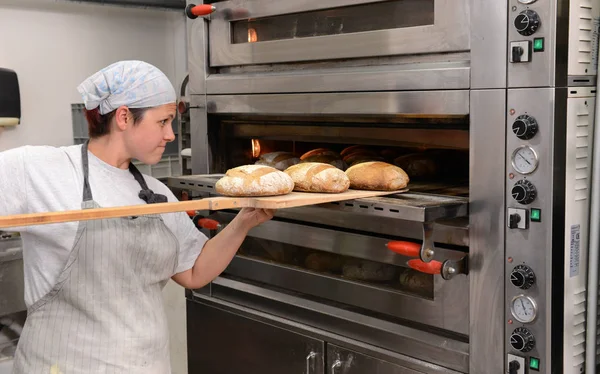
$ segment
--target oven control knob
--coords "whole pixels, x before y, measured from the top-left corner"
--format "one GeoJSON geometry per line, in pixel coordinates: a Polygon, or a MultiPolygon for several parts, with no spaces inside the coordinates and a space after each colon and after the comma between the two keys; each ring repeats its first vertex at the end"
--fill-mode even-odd
{"type": "Polygon", "coordinates": [[[533,34],[540,28],[541,22],[539,15],[535,11],[528,9],[520,12],[514,20],[514,25],[520,35],[529,36],[533,34]]]}
{"type": "Polygon", "coordinates": [[[528,140],[534,137],[538,130],[538,124],[536,120],[532,117],[528,115],[520,115],[515,121],[512,126],[512,130],[515,135],[520,139],[524,140],[528,140]]]}
{"type": "Polygon", "coordinates": [[[523,290],[528,289],[535,283],[535,275],[531,268],[525,265],[517,265],[512,271],[510,275],[510,280],[513,285],[523,290]]]}
{"type": "Polygon", "coordinates": [[[528,204],[532,203],[535,199],[537,195],[537,189],[532,183],[527,180],[520,180],[514,185],[511,191],[512,196],[515,200],[521,204],[528,204]]]}
{"type": "Polygon", "coordinates": [[[535,346],[535,339],[531,332],[527,328],[519,327],[513,331],[510,337],[510,345],[516,350],[523,352],[528,352],[532,350],[535,346]]]}

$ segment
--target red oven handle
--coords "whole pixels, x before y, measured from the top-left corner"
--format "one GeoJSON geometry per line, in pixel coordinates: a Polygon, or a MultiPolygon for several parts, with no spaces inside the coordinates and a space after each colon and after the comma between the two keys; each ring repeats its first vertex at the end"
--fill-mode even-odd
{"type": "Polygon", "coordinates": [[[389,241],[386,246],[392,251],[405,256],[410,257],[415,257],[420,258],[421,245],[416,243],[404,241],[389,241]]]}
{"type": "Polygon", "coordinates": [[[200,227],[211,230],[216,230],[220,227],[220,223],[217,221],[210,219],[206,218],[202,218],[197,220],[197,225],[200,227]]]}
{"type": "Polygon", "coordinates": [[[209,15],[216,11],[216,7],[210,4],[200,4],[202,5],[189,4],[186,9],[186,14],[189,18],[194,19],[200,16],[204,16],[209,15]]]}
{"type": "Polygon", "coordinates": [[[441,262],[433,260],[428,263],[423,262],[419,259],[413,259],[408,261],[408,266],[413,269],[423,273],[435,275],[441,274],[443,265],[441,262]]]}

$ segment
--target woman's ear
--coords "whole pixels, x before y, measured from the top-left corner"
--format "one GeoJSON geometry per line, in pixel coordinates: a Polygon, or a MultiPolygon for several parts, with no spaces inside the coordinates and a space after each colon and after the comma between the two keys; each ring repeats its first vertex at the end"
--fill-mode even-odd
{"type": "Polygon", "coordinates": [[[125,106],[120,106],[116,111],[115,116],[116,124],[118,129],[122,131],[126,130],[129,124],[133,119],[130,115],[129,109],[125,106]]]}

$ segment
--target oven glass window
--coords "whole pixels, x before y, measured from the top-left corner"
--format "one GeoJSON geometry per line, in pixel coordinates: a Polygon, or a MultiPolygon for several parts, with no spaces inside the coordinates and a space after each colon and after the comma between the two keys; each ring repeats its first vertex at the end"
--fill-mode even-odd
{"type": "MultiPolygon", "coordinates": [[[[421,297],[433,299],[434,288],[433,277],[427,274],[421,273],[406,267],[373,261],[330,252],[315,250],[299,246],[263,239],[248,237],[241,246],[238,256],[259,260],[268,263],[283,265],[293,269],[297,269],[359,283],[379,288],[410,294],[421,297]]],[[[278,280],[273,279],[276,285],[278,280]]]]}
{"type": "Polygon", "coordinates": [[[245,20],[231,22],[233,44],[259,42],[344,34],[430,25],[434,24],[434,0],[396,0],[345,7],[245,20]]]}

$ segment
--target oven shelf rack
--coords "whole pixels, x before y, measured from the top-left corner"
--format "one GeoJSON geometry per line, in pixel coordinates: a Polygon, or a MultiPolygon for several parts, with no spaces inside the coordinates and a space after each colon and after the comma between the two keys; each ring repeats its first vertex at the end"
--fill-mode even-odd
{"type": "MultiPolygon", "coordinates": [[[[367,198],[322,204],[318,206],[327,209],[350,212],[356,214],[364,214],[370,216],[378,216],[395,219],[417,222],[427,223],[442,219],[450,219],[468,216],[468,198],[463,197],[437,195],[410,191],[406,193],[381,197],[367,198]]],[[[177,177],[171,177],[167,179],[167,185],[172,188],[186,190],[206,194],[210,196],[218,196],[215,190],[215,184],[224,174],[202,174],[200,175],[189,175],[177,177]]]]}

